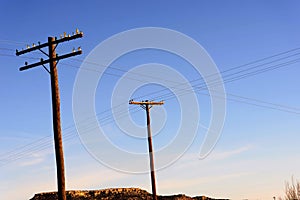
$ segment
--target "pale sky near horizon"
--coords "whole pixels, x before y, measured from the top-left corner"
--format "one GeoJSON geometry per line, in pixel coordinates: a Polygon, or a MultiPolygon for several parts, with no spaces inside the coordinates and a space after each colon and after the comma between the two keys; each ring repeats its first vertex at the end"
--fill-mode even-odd
{"type": "MultiPolygon", "coordinates": [[[[1,2],[0,60],[2,72],[0,78],[1,103],[0,126],[0,199],[8,199],[12,200],[29,199],[36,193],[56,190],[56,174],[54,150],[52,143],[52,119],[49,74],[41,67],[19,73],[19,68],[27,61],[31,63],[38,61],[43,55],[37,52],[17,57],[14,50],[25,48],[27,44],[46,42],[48,36],[60,36],[63,32],[72,33],[77,28],[84,33],[84,37],[58,46],[56,51],[60,54],[67,53],[81,45],[84,54],[58,63],[61,100],[61,113],[64,143],[66,178],[66,186],[68,190],[95,189],[118,187],[138,187],[151,192],[150,177],[147,173],[137,174],[121,172],[108,167],[94,158],[84,145],[74,124],[72,98],[73,90],[79,70],[83,62],[97,45],[114,35],[131,29],[147,27],[157,27],[174,30],[186,35],[196,41],[207,51],[221,73],[227,95],[226,116],[221,136],[212,152],[205,159],[199,159],[199,153],[206,129],[210,124],[211,111],[208,93],[195,93],[201,113],[201,124],[196,136],[188,150],[175,162],[157,172],[157,194],[175,194],[182,193],[192,196],[202,195],[235,199],[270,199],[284,195],[284,183],[293,177],[300,180],[299,142],[300,86],[300,27],[299,16],[300,2],[295,0],[279,1],[264,0],[192,1],[94,1],[84,2],[64,1],[12,1],[5,0],[1,2]]],[[[112,64],[97,87],[95,107],[98,119],[104,123],[103,129],[115,145],[130,152],[147,152],[146,140],[140,139],[131,141],[118,127],[111,113],[110,97],[121,76],[135,67],[149,63],[160,63],[168,66],[183,75],[192,84],[196,76],[190,64],[175,55],[166,52],[147,49],[126,54],[112,64]]],[[[154,149],[159,150],[168,146],[180,124],[180,102],[168,94],[170,90],[159,93],[165,87],[155,84],[149,84],[134,92],[132,96],[137,97],[153,92],[154,96],[146,96],[158,100],[166,100],[163,109],[153,108],[152,117],[161,119],[160,113],[165,112],[166,121],[162,129],[153,137],[154,149]]],[[[134,112],[133,107],[129,106],[132,119],[143,129],[145,122],[145,112],[141,109],[134,112]]],[[[118,155],[110,155],[123,166],[138,167],[140,163],[127,163],[118,155]]],[[[90,70],[91,74],[98,76],[98,70],[90,70]]],[[[103,57],[103,63],[97,63],[97,68],[107,61],[103,57]]],[[[132,75],[130,78],[139,79],[145,78],[132,75]]],[[[121,111],[119,121],[126,111],[121,111]]],[[[96,66],[87,61],[91,68],[96,66]]],[[[87,124],[87,129],[95,130],[87,124]]]]}

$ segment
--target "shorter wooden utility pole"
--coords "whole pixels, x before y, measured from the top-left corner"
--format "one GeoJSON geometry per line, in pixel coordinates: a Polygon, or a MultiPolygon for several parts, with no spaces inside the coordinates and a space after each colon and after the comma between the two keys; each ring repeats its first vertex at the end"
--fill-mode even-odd
{"type": "Polygon", "coordinates": [[[157,200],[156,189],[155,171],[154,162],[154,153],[152,145],[152,137],[150,123],[150,107],[151,109],[153,105],[162,105],[165,103],[162,101],[158,102],[148,101],[148,100],[140,102],[136,102],[132,100],[130,100],[129,103],[130,104],[140,105],[145,111],[146,109],[147,121],[148,140],[149,155],[150,163],[151,176],[152,190],[152,192],[153,200],[157,200]]]}

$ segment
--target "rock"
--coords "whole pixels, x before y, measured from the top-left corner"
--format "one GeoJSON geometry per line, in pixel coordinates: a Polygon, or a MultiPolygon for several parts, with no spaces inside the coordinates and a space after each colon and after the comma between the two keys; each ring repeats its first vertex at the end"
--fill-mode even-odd
{"type": "MultiPolygon", "coordinates": [[[[66,191],[67,200],[152,200],[152,195],[146,191],[138,188],[111,188],[113,189],[91,190],[84,190],[70,191],[66,191]]],[[[158,196],[158,200],[214,200],[214,199],[207,197],[203,196],[191,197],[181,194],[177,195],[161,196],[158,196]]],[[[29,199],[32,200],[56,200],[58,199],[57,194],[57,192],[46,192],[48,193],[43,193],[35,194],[33,198],[29,199]]]]}

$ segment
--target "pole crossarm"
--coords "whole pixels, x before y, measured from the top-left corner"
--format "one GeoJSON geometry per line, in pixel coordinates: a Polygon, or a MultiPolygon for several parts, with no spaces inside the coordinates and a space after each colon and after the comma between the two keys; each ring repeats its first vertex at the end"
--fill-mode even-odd
{"type": "Polygon", "coordinates": [[[163,105],[164,103],[164,101],[157,102],[151,101],[147,101],[149,100],[139,102],[131,100],[130,99],[129,104],[140,105],[163,105]]]}
{"type": "Polygon", "coordinates": [[[18,56],[23,54],[28,53],[32,51],[33,51],[46,47],[48,47],[48,43],[43,43],[45,44],[41,44],[37,46],[31,47],[27,46],[27,49],[23,50],[20,51],[16,50],[16,55],[18,56]]]}
{"type": "MultiPolygon", "coordinates": [[[[66,35],[66,33],[65,32],[63,37],[62,35],[60,39],[55,38],[55,40],[51,43],[53,44],[57,44],[68,41],[79,38],[83,37],[83,32],[79,32],[77,28],[76,31],[76,33],[72,35],[66,35]]],[[[23,50],[20,51],[16,50],[16,55],[18,56],[32,51],[39,50],[42,48],[47,47],[50,45],[48,42],[46,43],[40,44],[37,46],[33,45],[32,47],[28,46],[27,45],[27,49],[23,50]]]]}
{"type": "MultiPolygon", "coordinates": [[[[19,71],[23,71],[34,67],[46,64],[52,62],[50,59],[44,60],[42,58],[40,62],[39,62],[28,65],[25,64],[25,66],[19,68],[19,71]]],[[[52,60],[56,61],[70,57],[82,54],[82,50],[79,50],[74,52],[66,54],[65,54],[61,56],[57,56],[52,60]]]]}

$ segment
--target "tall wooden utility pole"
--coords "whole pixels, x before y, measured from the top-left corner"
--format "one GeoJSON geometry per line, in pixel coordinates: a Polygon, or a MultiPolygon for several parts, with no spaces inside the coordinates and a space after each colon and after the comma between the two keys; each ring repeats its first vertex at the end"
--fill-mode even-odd
{"type": "Polygon", "coordinates": [[[71,53],[60,56],[56,55],[56,51],[55,50],[58,44],[67,41],[83,37],[83,33],[78,31],[76,28],[76,33],[72,35],[66,35],[66,33],[59,39],[51,37],[48,37],[48,42],[43,44],[39,44],[38,46],[32,45],[32,47],[27,46],[27,49],[20,51],[16,50],[16,55],[18,56],[35,50],[39,50],[50,58],[46,60],[40,59],[42,61],[28,65],[26,61],[25,66],[21,67],[20,71],[26,70],[34,67],[42,65],[50,74],[51,86],[52,102],[53,120],[53,124],[54,138],[57,172],[58,200],[66,200],[65,183],[64,157],[63,152],[62,135],[61,131],[60,110],[60,100],[58,79],[57,66],[58,61],[72,56],[80,55],[82,52],[80,48],[76,51],[75,50],[71,53]],[[41,49],[48,46],[48,54],[41,49]],[[49,63],[50,71],[43,65],[49,63]]]}
{"type": "Polygon", "coordinates": [[[152,136],[151,129],[150,124],[151,126],[150,115],[150,107],[151,109],[153,105],[162,105],[165,103],[162,101],[158,102],[148,101],[148,100],[140,102],[136,102],[132,100],[130,100],[129,103],[130,104],[140,105],[142,108],[146,110],[147,122],[148,141],[149,154],[150,164],[151,176],[152,192],[153,200],[157,200],[156,189],[155,171],[154,162],[154,154],[152,144],[152,136]]]}

